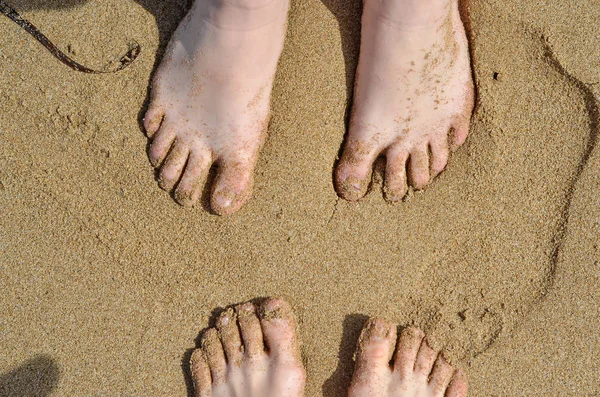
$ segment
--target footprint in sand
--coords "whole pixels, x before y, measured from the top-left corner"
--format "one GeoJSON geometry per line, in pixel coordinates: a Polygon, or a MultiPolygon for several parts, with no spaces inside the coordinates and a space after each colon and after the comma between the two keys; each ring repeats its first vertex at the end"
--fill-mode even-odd
{"type": "MultiPolygon", "coordinates": [[[[501,337],[509,334],[553,288],[558,260],[569,222],[569,212],[576,184],[588,164],[599,133],[600,111],[592,87],[573,76],[560,63],[549,41],[531,29],[526,28],[507,30],[512,25],[504,22],[505,32],[492,31],[484,21],[480,21],[474,47],[478,78],[480,83],[480,101],[470,147],[468,177],[475,216],[470,242],[440,258],[427,271],[422,279],[432,283],[424,290],[437,292],[434,306],[416,298],[415,307],[422,307],[416,314],[447,348],[450,357],[472,360],[491,346],[501,337]],[[479,42],[491,43],[484,38],[493,33],[511,45],[511,58],[506,57],[507,47],[501,50],[485,48],[479,42]]],[[[497,43],[500,48],[509,45],[497,43]]]]}

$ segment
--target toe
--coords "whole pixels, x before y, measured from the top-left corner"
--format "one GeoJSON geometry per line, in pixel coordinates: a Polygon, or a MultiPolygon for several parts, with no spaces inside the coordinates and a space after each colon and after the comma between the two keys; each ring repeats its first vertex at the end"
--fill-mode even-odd
{"type": "Polygon", "coordinates": [[[236,307],[236,311],[242,339],[243,341],[245,354],[250,358],[257,357],[264,354],[264,344],[263,335],[260,322],[258,317],[256,308],[253,304],[249,302],[236,307]]]}
{"type": "Polygon", "coordinates": [[[211,384],[211,374],[209,366],[203,350],[201,349],[196,349],[192,354],[190,361],[190,366],[194,389],[194,393],[195,397],[209,397],[211,394],[212,385],[211,384]]]}
{"type": "Polygon", "coordinates": [[[162,123],[165,113],[163,108],[152,101],[146,113],[143,121],[145,130],[148,138],[152,138],[156,133],[159,129],[162,123]]]}
{"type": "Polygon", "coordinates": [[[165,190],[170,191],[175,185],[180,178],[183,170],[186,164],[189,153],[189,149],[186,145],[178,143],[176,139],[173,145],[161,168],[158,180],[160,187],[165,190]]]}
{"type": "Polygon", "coordinates": [[[394,363],[394,370],[397,371],[402,379],[406,379],[413,373],[417,356],[425,334],[420,330],[414,327],[407,327],[402,330],[398,339],[394,363]]]}
{"type": "Polygon", "coordinates": [[[213,188],[211,199],[211,208],[216,214],[223,215],[229,215],[238,211],[249,199],[251,195],[253,184],[254,162],[250,160],[228,159],[222,159],[213,188]]]}
{"type": "Polygon", "coordinates": [[[429,182],[430,178],[430,166],[429,159],[428,148],[426,145],[415,149],[411,152],[409,162],[409,168],[408,166],[410,181],[411,185],[417,190],[423,189],[429,182]]]}
{"type": "Polygon", "coordinates": [[[178,203],[184,206],[191,207],[196,203],[200,196],[209,171],[212,160],[210,155],[207,151],[206,153],[200,150],[191,150],[187,164],[181,180],[176,189],[175,194],[175,198],[178,203]]]}
{"type": "Polygon", "coordinates": [[[398,202],[406,195],[408,189],[406,175],[406,164],[409,155],[407,151],[401,150],[397,151],[392,151],[388,152],[386,160],[385,183],[384,191],[385,197],[388,201],[393,203],[398,202]]]}
{"type": "Polygon", "coordinates": [[[449,156],[449,150],[446,139],[440,141],[433,141],[430,143],[431,155],[431,175],[433,179],[442,172],[446,168],[449,156]]]}
{"type": "Polygon", "coordinates": [[[452,380],[446,392],[445,397],[464,397],[467,395],[468,387],[467,381],[465,376],[461,370],[456,371],[452,380]]]}
{"type": "Polygon", "coordinates": [[[269,299],[262,304],[260,309],[262,330],[267,348],[272,356],[281,361],[288,361],[296,363],[300,361],[300,351],[299,340],[297,334],[297,323],[291,307],[287,302],[279,299],[269,299]]]}
{"type": "Polygon", "coordinates": [[[451,380],[454,371],[452,366],[446,361],[444,357],[440,354],[434,364],[430,377],[429,386],[432,391],[434,396],[439,397],[443,397],[451,380]]]}
{"type": "Polygon", "coordinates": [[[159,130],[154,137],[150,147],[149,154],[150,161],[153,166],[157,168],[162,164],[168,153],[176,137],[175,129],[170,126],[163,126],[159,130]]]}
{"type": "Polygon", "coordinates": [[[237,323],[237,317],[233,309],[228,309],[219,316],[216,325],[218,331],[223,345],[228,363],[234,366],[240,366],[243,356],[243,347],[237,323]]]}
{"type": "Polygon", "coordinates": [[[384,370],[390,371],[389,363],[392,356],[396,339],[396,326],[382,319],[370,319],[363,330],[359,340],[357,360],[356,364],[358,369],[367,368],[373,371],[381,372],[384,370]]]}
{"type": "Polygon", "coordinates": [[[204,333],[201,343],[202,349],[208,364],[209,365],[213,383],[217,385],[225,381],[226,373],[226,363],[224,351],[216,329],[212,328],[204,333]]]}
{"type": "Polygon", "coordinates": [[[449,135],[449,139],[452,149],[455,150],[459,147],[463,145],[467,138],[469,132],[470,124],[470,119],[467,117],[462,117],[455,121],[453,126],[450,130],[449,135]]]}
{"type": "Polygon", "coordinates": [[[350,201],[356,201],[364,197],[366,193],[371,180],[373,164],[378,154],[378,148],[376,145],[358,141],[349,141],[345,147],[336,170],[335,180],[337,193],[343,198],[350,201]]]}
{"type": "Polygon", "coordinates": [[[437,357],[437,353],[429,346],[426,339],[423,339],[416,359],[414,371],[416,375],[422,378],[427,379],[431,371],[435,361],[437,357]]]}

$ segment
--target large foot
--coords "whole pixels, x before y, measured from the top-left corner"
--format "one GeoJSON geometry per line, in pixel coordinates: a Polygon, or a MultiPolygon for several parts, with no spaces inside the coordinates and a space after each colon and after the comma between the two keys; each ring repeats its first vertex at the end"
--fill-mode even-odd
{"type": "Polygon", "coordinates": [[[456,371],[444,358],[428,346],[422,331],[412,327],[403,329],[398,338],[396,334],[397,326],[380,319],[371,319],[366,325],[361,335],[359,342],[355,371],[348,397],[465,397],[467,393],[467,384],[464,376],[460,371],[456,371]]]}
{"type": "Polygon", "coordinates": [[[218,173],[212,189],[211,209],[218,214],[230,214],[238,210],[251,196],[253,174],[259,150],[265,138],[270,106],[270,97],[276,68],[283,46],[287,18],[288,0],[197,0],[176,31],[153,81],[151,102],[144,121],[146,132],[152,140],[149,156],[152,164],[160,169],[159,184],[163,189],[174,192],[176,200],[183,205],[190,206],[196,203],[202,192],[209,169],[215,161],[218,165],[218,173]]]}
{"type": "Polygon", "coordinates": [[[305,372],[301,360],[295,320],[290,307],[286,302],[271,298],[258,309],[251,303],[247,303],[225,312],[219,317],[216,328],[209,329],[202,337],[202,347],[194,351],[191,360],[191,368],[196,397],[233,397],[237,396],[256,397],[299,397],[303,395],[305,380],[305,372]]]}
{"type": "Polygon", "coordinates": [[[474,89],[466,34],[458,9],[458,0],[364,0],[361,50],[356,80],[355,97],[347,141],[336,171],[336,188],[341,197],[355,202],[366,194],[371,178],[373,163],[378,156],[385,155],[387,162],[385,174],[385,194],[388,201],[397,202],[405,196],[409,185],[421,190],[446,167],[450,150],[463,144],[467,136],[474,103],[474,89]]]}

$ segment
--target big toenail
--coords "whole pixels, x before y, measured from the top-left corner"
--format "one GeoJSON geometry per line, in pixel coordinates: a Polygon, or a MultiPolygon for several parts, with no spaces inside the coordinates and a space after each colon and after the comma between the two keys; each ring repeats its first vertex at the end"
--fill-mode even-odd
{"type": "Polygon", "coordinates": [[[215,204],[220,208],[228,208],[232,205],[235,198],[235,194],[232,192],[228,190],[220,190],[222,191],[215,192],[214,199],[215,204]]]}

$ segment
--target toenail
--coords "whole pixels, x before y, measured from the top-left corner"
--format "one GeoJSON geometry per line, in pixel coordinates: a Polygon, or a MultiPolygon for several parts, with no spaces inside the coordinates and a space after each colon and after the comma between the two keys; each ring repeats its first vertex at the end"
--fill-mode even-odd
{"type": "Polygon", "coordinates": [[[261,307],[261,317],[265,320],[270,320],[274,319],[283,318],[283,310],[281,302],[275,300],[271,300],[261,307]]]}
{"type": "Polygon", "coordinates": [[[230,319],[229,315],[222,315],[219,319],[219,323],[221,326],[225,326],[229,325],[230,321],[230,319]]]}
{"type": "Polygon", "coordinates": [[[378,339],[385,339],[390,335],[391,331],[390,327],[386,324],[384,320],[378,319],[369,320],[369,323],[367,327],[368,337],[378,339]]]}
{"type": "Polygon", "coordinates": [[[214,203],[218,208],[222,208],[225,209],[231,207],[236,196],[237,195],[229,190],[225,189],[214,193],[214,203]]]}
{"type": "Polygon", "coordinates": [[[255,311],[254,305],[251,303],[246,303],[237,307],[236,310],[238,314],[238,317],[247,316],[253,314],[255,311]]]}

